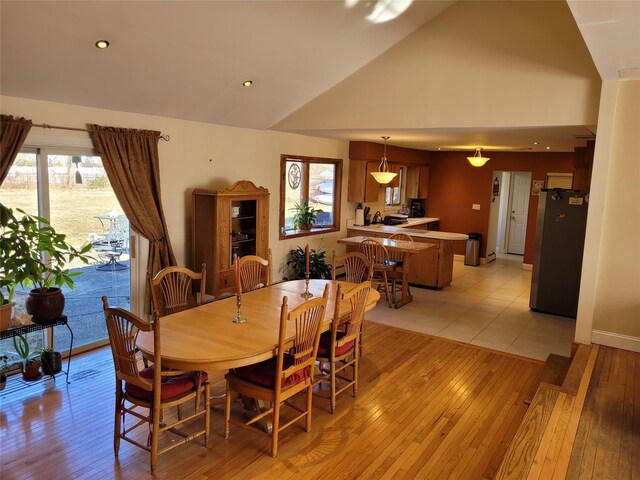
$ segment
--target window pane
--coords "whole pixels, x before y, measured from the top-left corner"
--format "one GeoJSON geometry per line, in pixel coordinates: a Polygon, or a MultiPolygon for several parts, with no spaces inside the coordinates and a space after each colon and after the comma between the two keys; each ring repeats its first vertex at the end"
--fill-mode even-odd
{"type": "Polygon", "coordinates": [[[286,162],[285,181],[286,186],[285,191],[284,220],[284,225],[285,229],[293,229],[293,224],[292,219],[294,215],[293,209],[295,204],[300,204],[302,201],[302,177],[303,167],[302,162],[291,161],[287,160],[286,162]]]}
{"type": "Polygon", "coordinates": [[[32,215],[38,215],[37,190],[37,174],[36,153],[19,153],[0,189],[0,202],[6,206],[13,209],[17,215],[16,209],[19,208],[32,215]]]}
{"type": "Polygon", "coordinates": [[[335,164],[319,163],[311,163],[309,173],[309,204],[313,207],[323,211],[318,216],[314,225],[321,226],[329,226],[333,225],[333,215],[335,184],[335,164]]]}

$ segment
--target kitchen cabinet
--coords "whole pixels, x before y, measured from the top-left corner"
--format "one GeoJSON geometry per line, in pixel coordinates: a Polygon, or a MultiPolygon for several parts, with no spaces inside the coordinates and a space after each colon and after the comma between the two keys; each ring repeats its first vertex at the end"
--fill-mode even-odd
{"type": "Polygon", "coordinates": [[[349,169],[347,200],[350,202],[358,202],[369,203],[378,201],[380,186],[370,173],[378,170],[379,163],[369,162],[362,160],[350,160],[349,169]]]}
{"type": "Polygon", "coordinates": [[[428,198],[428,188],[430,167],[427,165],[412,165],[407,167],[406,194],[406,199],[415,198],[428,198]]]}
{"type": "Polygon", "coordinates": [[[199,271],[203,262],[207,267],[206,292],[216,297],[226,293],[235,292],[235,267],[233,263],[233,256],[257,255],[264,258],[268,258],[269,192],[265,187],[256,187],[251,181],[238,181],[233,186],[214,191],[197,189],[192,192],[193,209],[192,230],[192,269],[199,271]]]}

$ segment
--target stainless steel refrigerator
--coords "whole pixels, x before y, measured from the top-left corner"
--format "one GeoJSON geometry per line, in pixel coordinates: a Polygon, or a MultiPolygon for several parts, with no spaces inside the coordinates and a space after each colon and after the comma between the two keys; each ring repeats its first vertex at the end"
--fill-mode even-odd
{"type": "Polygon", "coordinates": [[[540,193],[537,216],[535,244],[530,301],[530,308],[534,310],[569,317],[576,318],[581,274],[589,194],[578,191],[558,189],[543,189],[540,193]]]}

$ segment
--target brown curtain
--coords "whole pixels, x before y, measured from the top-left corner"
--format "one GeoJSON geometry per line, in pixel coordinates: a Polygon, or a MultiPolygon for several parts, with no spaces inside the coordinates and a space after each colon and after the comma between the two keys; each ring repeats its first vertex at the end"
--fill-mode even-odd
{"type": "MultiPolygon", "coordinates": [[[[118,200],[133,228],[150,241],[148,264],[148,270],[152,276],[164,268],[176,264],[170,241],[162,207],[160,189],[158,146],[160,132],[106,127],[90,125],[90,134],[95,148],[102,159],[105,170],[118,200]]],[[[147,284],[145,295],[145,309],[150,306],[149,285],[147,284]]]]}
{"type": "Polygon", "coordinates": [[[30,130],[32,125],[32,121],[21,118],[16,118],[6,115],[0,115],[0,186],[6,177],[30,130]]]}

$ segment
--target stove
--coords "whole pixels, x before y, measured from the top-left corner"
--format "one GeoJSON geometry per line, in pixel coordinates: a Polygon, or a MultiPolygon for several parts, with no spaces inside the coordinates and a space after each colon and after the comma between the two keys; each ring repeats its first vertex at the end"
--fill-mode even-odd
{"type": "Polygon", "coordinates": [[[408,219],[407,221],[408,216],[403,214],[392,214],[384,217],[384,223],[385,225],[389,225],[391,226],[404,224],[408,223],[408,219]]]}

